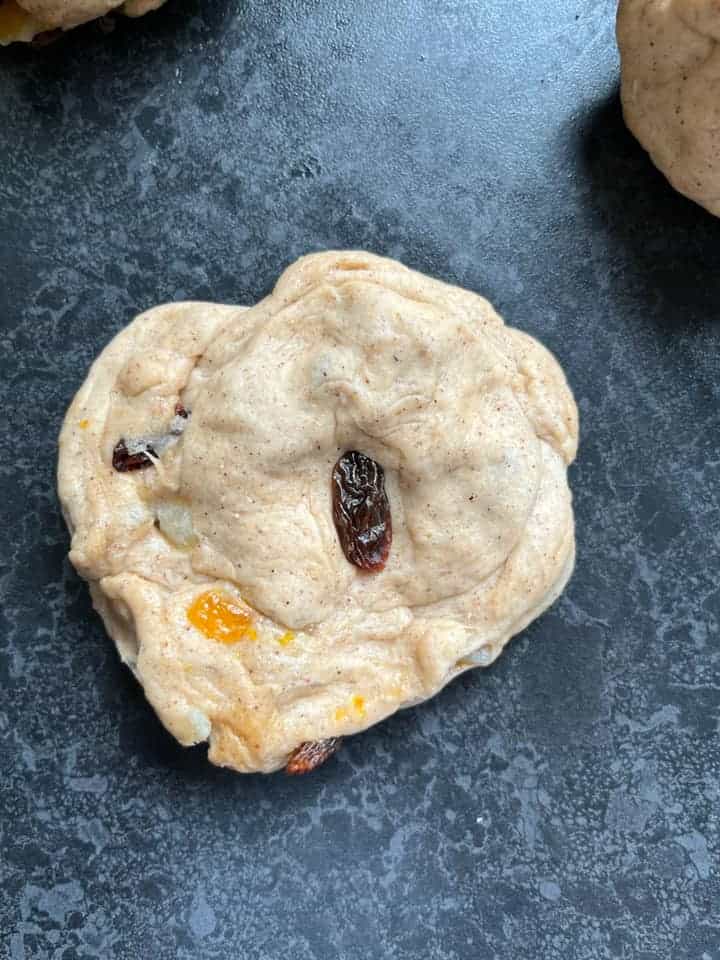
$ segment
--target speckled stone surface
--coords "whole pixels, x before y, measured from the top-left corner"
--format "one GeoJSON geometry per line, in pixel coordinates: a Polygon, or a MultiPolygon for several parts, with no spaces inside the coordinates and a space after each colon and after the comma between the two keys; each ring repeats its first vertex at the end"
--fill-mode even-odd
{"type": "Polygon", "coordinates": [[[169,960],[417,960],[596,960],[716,960],[720,957],[719,748],[720,222],[672,192],[621,124],[612,0],[172,0],[160,13],[105,33],[96,24],[47,49],[0,51],[0,530],[0,959],[169,960]],[[243,777],[209,767],[202,749],[182,750],[164,732],[118,660],[66,558],[67,539],[54,492],[56,436],[65,408],[99,348],[138,311],[179,297],[254,303],[298,254],[327,247],[365,247],[486,294],[509,321],[540,336],[562,359],[582,410],[582,447],[573,475],[580,551],[575,577],[561,602],[513,643],[495,667],[460,679],[433,702],[393,718],[359,738],[311,779],[243,777]]]}

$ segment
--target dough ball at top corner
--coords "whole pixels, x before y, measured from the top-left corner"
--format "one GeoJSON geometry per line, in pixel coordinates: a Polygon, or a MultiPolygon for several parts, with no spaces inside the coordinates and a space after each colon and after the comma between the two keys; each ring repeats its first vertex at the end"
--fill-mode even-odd
{"type": "Polygon", "coordinates": [[[29,42],[40,34],[56,30],[67,30],[116,11],[132,17],[140,16],[162,6],[165,0],[95,0],[0,0],[0,45],[6,45],[13,42],[29,42]]]}
{"type": "Polygon", "coordinates": [[[720,215],[720,101],[717,94],[720,76],[720,4],[717,0],[620,0],[617,19],[617,37],[621,60],[621,96],[624,116],[628,127],[675,189],[716,215],[720,215]]]}

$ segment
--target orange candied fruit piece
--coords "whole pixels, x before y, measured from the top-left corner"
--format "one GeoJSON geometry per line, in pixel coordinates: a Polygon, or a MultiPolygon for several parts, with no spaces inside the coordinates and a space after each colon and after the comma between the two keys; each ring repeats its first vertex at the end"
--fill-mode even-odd
{"type": "Polygon", "coordinates": [[[252,615],[232,598],[218,590],[211,590],[197,596],[187,611],[188,621],[208,638],[223,644],[233,644],[243,640],[256,640],[257,636],[252,615]]]}
{"type": "Polygon", "coordinates": [[[351,707],[338,707],[334,713],[335,722],[340,723],[349,719],[351,715],[351,709],[360,720],[366,718],[366,702],[364,697],[357,695],[351,699],[351,707]]]}
{"type": "Polygon", "coordinates": [[[40,23],[13,0],[0,0],[0,44],[4,45],[16,41],[30,41],[34,35],[42,29],[40,23]]]}

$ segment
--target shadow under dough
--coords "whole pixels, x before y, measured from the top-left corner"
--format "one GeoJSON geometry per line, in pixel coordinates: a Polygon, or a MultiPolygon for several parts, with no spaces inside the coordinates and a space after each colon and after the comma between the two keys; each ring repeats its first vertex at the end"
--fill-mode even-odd
{"type": "Polygon", "coordinates": [[[661,333],[692,333],[715,321],[720,290],[720,220],[674,190],[627,128],[623,119],[619,95],[618,90],[595,105],[580,128],[581,141],[579,155],[590,183],[589,227],[606,235],[612,246],[607,261],[614,281],[631,285],[635,297],[646,301],[661,333]]]}
{"type": "Polygon", "coordinates": [[[21,81],[23,94],[28,107],[47,118],[63,119],[63,102],[68,94],[79,89],[87,89],[89,98],[103,88],[108,96],[121,95],[123,110],[148,94],[148,89],[161,82],[169,64],[181,63],[188,47],[197,43],[212,44],[223,36],[232,21],[241,16],[246,3],[238,5],[228,0],[214,0],[211,4],[200,0],[169,0],[164,6],[139,18],[131,18],[114,13],[65,32],[59,32],[45,44],[13,43],[0,53],[0,76],[11,74],[21,81]]]}

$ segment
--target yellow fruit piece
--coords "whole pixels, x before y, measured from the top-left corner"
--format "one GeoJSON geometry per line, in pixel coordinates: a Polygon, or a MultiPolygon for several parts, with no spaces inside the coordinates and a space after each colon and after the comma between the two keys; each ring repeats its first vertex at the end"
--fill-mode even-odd
{"type": "Polygon", "coordinates": [[[43,26],[13,0],[0,0],[0,45],[5,45],[17,41],[31,41],[35,35],[43,30],[43,26]]]}
{"type": "Polygon", "coordinates": [[[87,419],[81,419],[78,424],[80,428],[84,430],[88,428],[90,423],[91,422],[87,419]]]}
{"type": "Polygon", "coordinates": [[[252,614],[241,606],[237,601],[219,591],[212,590],[198,595],[187,611],[187,619],[194,627],[210,639],[225,644],[233,644],[243,640],[257,640],[257,633],[253,624],[252,614]]]}
{"type": "Polygon", "coordinates": [[[286,647],[295,639],[295,635],[293,631],[286,631],[283,635],[278,638],[278,642],[281,646],[286,647]]]}
{"type": "Polygon", "coordinates": [[[334,715],[335,722],[341,723],[351,718],[351,711],[358,719],[364,719],[366,715],[365,702],[366,702],[364,697],[357,695],[352,698],[350,707],[340,707],[335,710],[334,715]]]}

